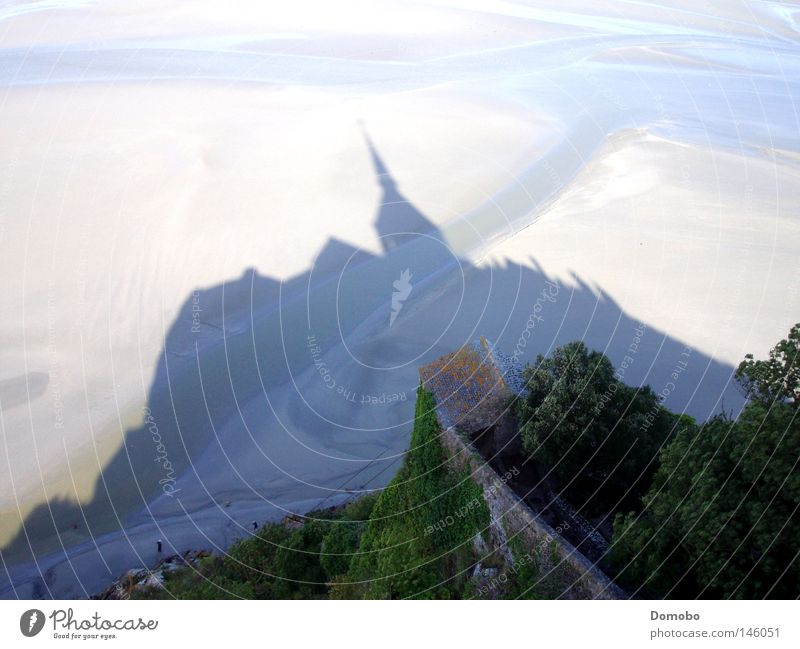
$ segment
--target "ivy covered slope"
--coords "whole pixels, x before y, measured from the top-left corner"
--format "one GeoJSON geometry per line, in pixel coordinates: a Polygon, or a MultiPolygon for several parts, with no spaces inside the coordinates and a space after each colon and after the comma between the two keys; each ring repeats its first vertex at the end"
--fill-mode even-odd
{"type": "Polygon", "coordinates": [[[164,585],[130,593],[132,597],[199,599],[240,598],[454,598],[471,596],[473,587],[470,577],[476,558],[472,541],[489,523],[489,515],[480,487],[464,472],[455,471],[447,465],[432,395],[419,388],[417,399],[415,423],[408,452],[400,472],[380,494],[365,496],[344,507],[331,510],[309,512],[302,526],[296,527],[282,523],[265,524],[254,536],[234,544],[224,556],[204,558],[198,566],[190,566],[166,573],[164,585]]]}
{"type": "Polygon", "coordinates": [[[470,571],[477,557],[473,556],[472,539],[489,525],[489,513],[480,487],[472,480],[467,472],[454,470],[447,462],[447,458],[439,438],[440,426],[434,411],[434,396],[420,388],[417,397],[415,423],[409,448],[403,467],[379,497],[361,541],[359,552],[350,563],[350,578],[355,584],[338,589],[342,595],[351,596],[356,593],[369,598],[446,598],[468,596],[470,571]]]}

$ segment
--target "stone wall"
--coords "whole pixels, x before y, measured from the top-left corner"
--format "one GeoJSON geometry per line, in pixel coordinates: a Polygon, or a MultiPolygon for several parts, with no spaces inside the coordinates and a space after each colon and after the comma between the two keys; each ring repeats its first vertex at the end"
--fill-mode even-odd
{"type": "Polygon", "coordinates": [[[490,542],[497,554],[512,564],[520,559],[518,550],[514,553],[514,548],[521,548],[528,560],[535,560],[542,577],[537,589],[545,597],[577,599],[624,599],[628,596],[596,566],[577,550],[524,503],[507,484],[510,476],[500,476],[482,459],[475,449],[452,428],[443,428],[441,439],[454,469],[467,469],[473,478],[483,489],[483,494],[491,515],[490,542]]]}

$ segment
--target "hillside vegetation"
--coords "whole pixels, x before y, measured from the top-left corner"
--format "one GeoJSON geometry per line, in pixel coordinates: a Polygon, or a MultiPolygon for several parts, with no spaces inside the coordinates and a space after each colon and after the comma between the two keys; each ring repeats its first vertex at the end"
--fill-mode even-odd
{"type": "Polygon", "coordinates": [[[186,567],[167,574],[164,588],[150,588],[133,596],[140,597],[204,599],[231,598],[468,598],[475,589],[470,579],[477,558],[472,539],[489,525],[489,515],[480,488],[467,474],[449,469],[439,437],[440,430],[432,396],[420,388],[417,398],[415,422],[408,453],[398,474],[380,494],[362,497],[340,509],[308,512],[305,523],[295,530],[283,523],[266,524],[253,537],[237,542],[224,556],[206,558],[196,567],[186,567]]]}
{"type": "MultiPolygon", "coordinates": [[[[800,536],[800,426],[797,415],[800,410],[800,324],[762,361],[747,357],[736,373],[749,401],[737,419],[721,414],[702,424],[667,411],[649,387],[631,388],[616,379],[609,359],[578,342],[556,349],[549,358],[540,357],[525,373],[527,393],[515,403],[525,453],[549,467],[563,491],[590,511],[614,517],[611,557],[616,580],[634,595],[665,597],[795,598],[800,591],[797,540],[800,536]]],[[[441,443],[433,396],[419,387],[409,451],[399,472],[382,493],[364,496],[343,507],[310,512],[303,523],[270,523],[225,553],[167,573],[163,585],[131,593],[136,598],[417,598],[544,597],[536,559],[519,561],[531,548],[519,547],[519,539],[509,540],[514,566],[495,556],[487,535],[490,519],[481,488],[466,471],[453,468],[441,443]],[[504,578],[502,589],[487,589],[481,566],[504,578]]]]}
{"type": "Polygon", "coordinates": [[[639,513],[618,514],[614,526],[614,553],[622,581],[638,591],[662,597],[759,598],[796,598],[800,593],[800,565],[797,541],[800,537],[800,470],[800,420],[800,324],[793,327],[788,337],[774,347],[768,360],[758,361],[749,356],[738,366],[737,377],[750,400],[735,421],[722,414],[699,426],[685,426],[660,454],[660,464],[639,513]]]}

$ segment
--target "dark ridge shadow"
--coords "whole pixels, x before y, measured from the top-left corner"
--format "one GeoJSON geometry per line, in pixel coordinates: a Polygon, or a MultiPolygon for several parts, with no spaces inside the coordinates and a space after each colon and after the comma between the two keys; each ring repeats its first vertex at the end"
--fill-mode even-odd
{"type": "Polygon", "coordinates": [[[158,557],[153,540],[161,538],[168,553],[210,545],[192,517],[211,504],[215,520],[202,529],[235,525],[225,502],[264,497],[263,517],[282,517],[281,504],[304,503],[303,511],[333,498],[383,486],[398,467],[410,433],[418,367],[483,334],[508,354],[522,346],[521,361],[527,362],[559,345],[578,338],[609,356],[615,366],[634,356],[622,380],[630,385],[650,384],[657,393],[672,383],[666,405],[704,419],[724,405],[737,411],[743,401],[731,384],[733,368],[692,349],[679,381],[670,378],[675,364],[687,357],[685,344],[625,313],[612,297],[575,276],[569,284],[552,279],[537,264],[482,268],[452,254],[442,234],[403,194],[365,130],[364,135],[382,197],[374,223],[384,252],[378,256],[331,238],[307,272],[282,282],[249,269],[236,279],[196,291],[188,297],[166,335],[139,427],[121,432],[121,447],[99,474],[92,499],[83,505],[56,499],[38,506],[24,521],[18,535],[0,551],[6,569],[0,582],[1,597],[79,597],[96,592],[125,569],[151,565],[158,557]],[[153,532],[103,545],[112,535],[135,524],[153,532]],[[337,382],[336,389],[323,390],[316,349],[337,382]],[[171,533],[159,524],[182,517],[189,532],[171,533]],[[538,296],[550,285],[557,286],[557,297],[536,309],[538,296]],[[235,452],[247,458],[247,466],[231,467],[225,459],[235,452]],[[634,355],[629,347],[641,323],[647,329],[634,355]],[[407,285],[401,280],[406,269],[411,276],[407,285]]]}

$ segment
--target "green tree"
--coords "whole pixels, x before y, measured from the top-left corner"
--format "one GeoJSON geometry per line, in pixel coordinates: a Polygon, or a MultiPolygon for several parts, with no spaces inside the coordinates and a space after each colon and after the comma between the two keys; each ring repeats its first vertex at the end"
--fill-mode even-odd
{"type": "MultiPolygon", "coordinates": [[[[322,597],[326,591],[327,575],[322,564],[322,546],[327,534],[331,531],[332,522],[318,518],[314,520],[307,520],[303,526],[296,530],[284,545],[277,550],[274,563],[277,579],[274,586],[275,597],[279,599],[313,599],[322,597]]],[[[308,517],[314,515],[319,516],[322,512],[311,512],[308,517]]]]}
{"type": "Polygon", "coordinates": [[[625,385],[614,376],[614,369],[609,359],[600,352],[589,350],[582,341],[576,341],[555,349],[549,357],[538,356],[535,364],[524,372],[527,394],[518,400],[516,409],[524,449],[551,470],[571,498],[581,502],[595,494],[590,503],[592,510],[609,512],[622,502],[631,506],[639,501],[653,474],[659,449],[667,439],[677,419],[662,406],[650,387],[634,388],[625,385]]]}
{"type": "Polygon", "coordinates": [[[753,354],[747,354],[737,370],[736,375],[750,399],[769,404],[775,401],[784,401],[797,408],[800,403],[800,322],[791,328],[788,338],[780,341],[770,352],[768,360],[754,360],[753,354]]]}
{"type": "Polygon", "coordinates": [[[353,557],[357,553],[362,535],[373,508],[377,500],[377,495],[369,494],[360,497],[346,506],[342,512],[340,519],[332,525],[322,544],[321,563],[330,581],[345,579],[353,557]]]}
{"type": "Polygon", "coordinates": [[[797,540],[800,536],[798,508],[800,501],[800,429],[795,404],[787,395],[798,394],[799,382],[796,373],[783,373],[783,380],[774,371],[762,371],[780,357],[787,341],[783,341],[771,352],[767,367],[754,360],[744,365],[743,381],[754,399],[747,404],[736,421],[718,415],[698,429],[684,428],[661,454],[661,465],[644,500],[642,514],[617,515],[614,526],[613,558],[624,584],[662,597],[723,597],[727,598],[796,597],[800,594],[800,567],[797,555],[797,540]]]}

